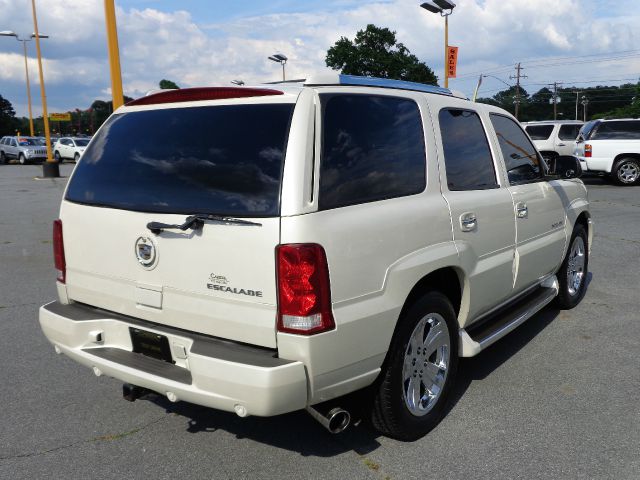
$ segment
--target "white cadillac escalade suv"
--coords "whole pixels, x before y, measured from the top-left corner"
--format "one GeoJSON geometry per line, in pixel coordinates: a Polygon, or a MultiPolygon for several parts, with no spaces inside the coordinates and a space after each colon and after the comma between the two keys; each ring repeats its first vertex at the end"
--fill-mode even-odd
{"type": "Polygon", "coordinates": [[[443,88],[405,82],[333,75],[296,84],[186,89],[157,93],[135,100],[115,112],[94,137],[70,178],[53,231],[58,299],[40,308],[40,325],[56,350],[102,374],[125,381],[125,396],[132,400],[147,391],[245,416],[271,416],[305,408],[334,433],[350,423],[341,398],[355,390],[365,394],[369,421],[382,433],[403,440],[417,439],[435,426],[446,410],[460,357],[473,357],[554,300],[559,308],[572,308],[584,297],[592,232],[586,188],[577,177],[581,168],[574,157],[559,157],[547,172],[539,155],[517,121],[504,110],[459,99],[443,88]]]}

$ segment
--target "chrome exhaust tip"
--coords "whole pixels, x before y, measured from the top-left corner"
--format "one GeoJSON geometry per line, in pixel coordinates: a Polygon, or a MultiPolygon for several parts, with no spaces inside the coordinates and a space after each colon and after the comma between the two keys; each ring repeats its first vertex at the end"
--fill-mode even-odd
{"type": "Polygon", "coordinates": [[[348,427],[351,421],[350,413],[342,408],[336,407],[330,410],[325,414],[319,411],[312,406],[308,406],[306,409],[309,414],[329,431],[334,434],[340,433],[348,427]]]}

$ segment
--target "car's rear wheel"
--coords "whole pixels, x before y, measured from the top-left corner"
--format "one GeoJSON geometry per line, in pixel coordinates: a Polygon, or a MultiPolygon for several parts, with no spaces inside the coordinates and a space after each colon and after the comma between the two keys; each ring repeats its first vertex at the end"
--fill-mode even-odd
{"type": "Polygon", "coordinates": [[[21,165],[25,165],[27,162],[26,163],[26,158],[24,154],[22,153],[20,153],[19,156],[19,162],[21,165]]]}
{"type": "Polygon", "coordinates": [[[570,309],[575,307],[581,300],[585,296],[588,271],[588,236],[584,226],[580,224],[576,224],[571,237],[568,250],[564,260],[558,273],[559,293],[555,302],[558,307],[562,309],[570,309]]]}
{"type": "Polygon", "coordinates": [[[0,153],[0,164],[5,164],[7,163],[7,159],[5,154],[2,150],[0,153]]]}
{"type": "Polygon", "coordinates": [[[640,180],[640,160],[633,158],[624,158],[617,161],[614,165],[612,171],[612,175],[615,182],[620,185],[627,186],[637,184],[640,180]]]}
{"type": "Polygon", "coordinates": [[[458,361],[458,330],[455,312],[448,298],[440,292],[433,291],[428,293],[410,307],[400,320],[392,340],[385,364],[379,378],[373,387],[373,403],[371,407],[371,421],[374,427],[387,436],[406,441],[418,439],[434,428],[443,417],[455,377],[458,361]]]}

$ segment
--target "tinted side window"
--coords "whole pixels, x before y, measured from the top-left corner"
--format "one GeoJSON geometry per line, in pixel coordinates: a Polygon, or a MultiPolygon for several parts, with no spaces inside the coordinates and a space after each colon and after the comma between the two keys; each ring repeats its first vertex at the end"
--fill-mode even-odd
{"type": "Polygon", "coordinates": [[[321,95],[323,118],[322,152],[320,173],[319,209],[328,209],[419,193],[425,189],[425,149],[422,125],[419,110],[416,103],[411,100],[393,97],[351,94],[321,95]]]}
{"type": "Polygon", "coordinates": [[[548,139],[553,131],[554,125],[529,125],[525,127],[526,132],[528,133],[532,140],[544,140],[548,139]]]}
{"type": "Polygon", "coordinates": [[[608,122],[602,122],[591,134],[590,139],[596,140],[597,139],[640,139],[640,121],[612,121],[608,122]]]}
{"type": "Polygon", "coordinates": [[[568,125],[561,125],[560,130],[559,128],[558,138],[562,140],[568,140],[572,141],[575,140],[581,127],[581,124],[570,124],[568,125]]]}
{"type": "Polygon", "coordinates": [[[484,129],[477,113],[472,111],[457,109],[442,109],[439,114],[439,120],[443,146],[448,187],[450,191],[488,189],[498,187],[491,153],[484,129]]]}
{"type": "Polygon", "coordinates": [[[507,170],[509,180],[511,184],[524,183],[539,180],[542,176],[542,170],[540,166],[540,160],[534,147],[518,124],[508,117],[491,113],[490,117],[497,135],[507,170]]]}

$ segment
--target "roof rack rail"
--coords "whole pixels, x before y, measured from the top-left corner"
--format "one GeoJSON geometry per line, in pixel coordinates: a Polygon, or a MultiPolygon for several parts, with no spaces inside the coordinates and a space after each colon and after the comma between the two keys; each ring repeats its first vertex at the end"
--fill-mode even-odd
{"type": "Polygon", "coordinates": [[[308,79],[304,83],[305,86],[322,86],[341,85],[366,86],[384,88],[408,90],[439,94],[442,95],[453,96],[453,94],[449,89],[436,86],[413,82],[372,77],[337,74],[321,74],[323,75],[314,76],[308,79]]]}

